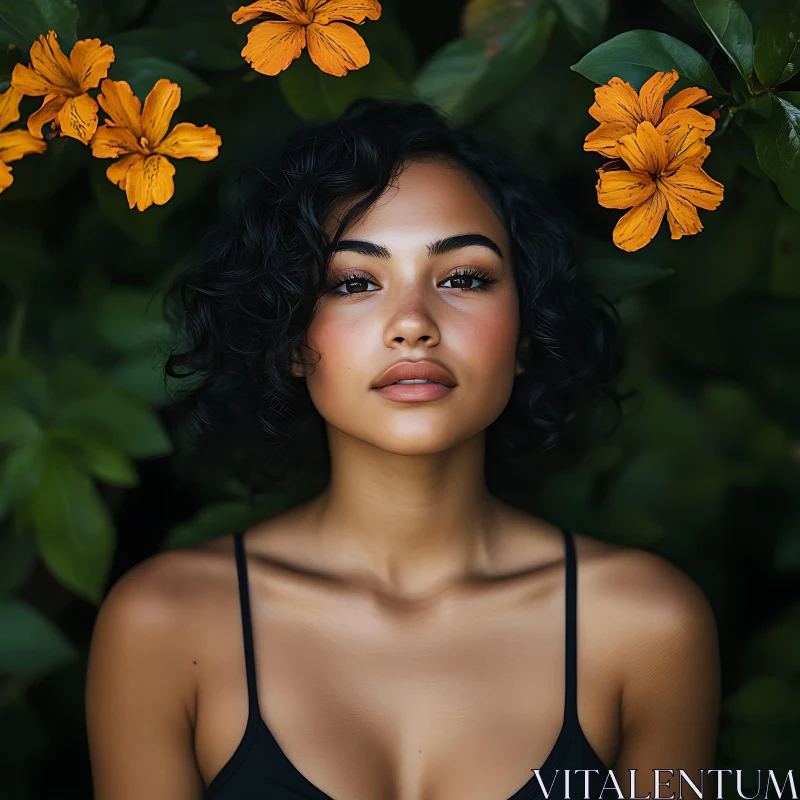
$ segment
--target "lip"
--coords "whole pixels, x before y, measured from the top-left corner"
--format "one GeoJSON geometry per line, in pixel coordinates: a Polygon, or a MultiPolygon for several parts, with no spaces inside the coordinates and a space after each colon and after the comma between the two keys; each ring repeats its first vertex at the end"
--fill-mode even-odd
{"type": "Polygon", "coordinates": [[[385,398],[400,402],[417,402],[437,399],[450,393],[457,384],[451,372],[443,366],[428,360],[419,361],[405,361],[394,364],[381,375],[371,387],[385,398]],[[426,379],[436,382],[429,384],[396,384],[397,380],[426,379]]]}

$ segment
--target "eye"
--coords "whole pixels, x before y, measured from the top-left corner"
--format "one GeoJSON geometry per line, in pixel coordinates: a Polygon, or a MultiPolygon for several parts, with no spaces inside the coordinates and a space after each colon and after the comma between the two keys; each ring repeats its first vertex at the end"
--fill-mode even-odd
{"type": "Polygon", "coordinates": [[[378,286],[369,280],[368,276],[356,273],[352,273],[338,277],[327,285],[324,292],[340,296],[351,296],[355,294],[365,294],[369,292],[368,286],[378,286]],[[345,287],[345,289],[340,291],[340,287],[345,287]]]}
{"type": "Polygon", "coordinates": [[[453,272],[440,286],[450,281],[454,282],[454,285],[446,288],[455,288],[464,291],[476,291],[486,289],[489,284],[496,282],[496,278],[481,270],[469,268],[453,272]]]}

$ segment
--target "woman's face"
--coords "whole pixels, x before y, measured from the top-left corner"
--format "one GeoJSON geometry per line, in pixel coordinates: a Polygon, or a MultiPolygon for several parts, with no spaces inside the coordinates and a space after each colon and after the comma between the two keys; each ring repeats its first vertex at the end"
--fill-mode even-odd
{"type": "MultiPolygon", "coordinates": [[[[320,355],[316,365],[293,368],[296,375],[305,375],[312,401],[327,424],[352,437],[398,455],[427,454],[443,451],[485,430],[507,405],[517,367],[516,354],[519,318],[508,237],[501,222],[463,171],[440,162],[411,161],[397,180],[357,223],[347,229],[332,259],[327,282],[329,289],[321,298],[305,342],[320,355]],[[383,373],[400,362],[417,362],[407,366],[439,369],[429,375],[437,384],[395,385],[376,389],[377,384],[405,378],[383,373]]],[[[326,225],[331,235],[345,207],[326,225]]],[[[304,350],[304,356],[313,361],[316,356],[304,350]]]]}

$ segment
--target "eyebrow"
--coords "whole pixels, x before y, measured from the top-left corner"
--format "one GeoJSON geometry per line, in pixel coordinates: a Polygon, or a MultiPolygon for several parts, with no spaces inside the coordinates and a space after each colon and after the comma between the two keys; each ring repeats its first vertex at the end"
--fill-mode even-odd
{"type": "MultiPolygon", "coordinates": [[[[432,257],[472,246],[479,246],[487,248],[494,252],[502,259],[504,258],[500,247],[490,238],[482,234],[474,233],[469,233],[447,237],[432,242],[427,245],[428,256],[432,257]]],[[[328,251],[332,255],[336,252],[355,252],[362,255],[384,259],[391,259],[391,252],[385,247],[369,241],[350,239],[342,239],[328,251]]]]}

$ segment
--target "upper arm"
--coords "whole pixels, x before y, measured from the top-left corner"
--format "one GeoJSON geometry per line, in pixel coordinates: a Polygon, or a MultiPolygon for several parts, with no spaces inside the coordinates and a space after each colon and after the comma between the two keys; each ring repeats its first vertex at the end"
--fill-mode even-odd
{"type": "Polygon", "coordinates": [[[625,654],[626,666],[622,696],[622,742],[614,771],[624,793],[630,792],[630,769],[636,769],[636,794],[656,796],[654,770],[673,770],[672,774],[661,772],[661,796],[678,795],[681,788],[683,797],[697,797],[686,780],[679,786],[679,769],[700,788],[700,770],[714,768],[721,700],[718,636],[713,612],[701,589],[683,573],[660,557],[642,553],[638,557],[642,582],[638,589],[646,592],[633,616],[634,621],[625,654]]]}
{"type": "Polygon", "coordinates": [[[176,554],[162,554],[149,559],[121,578],[105,598],[94,626],[89,656],[86,687],[86,722],[95,800],[197,800],[202,797],[203,786],[194,758],[192,725],[187,711],[194,688],[189,684],[191,674],[186,668],[186,643],[181,634],[178,602],[167,578],[174,581],[170,568],[176,554]]]}

